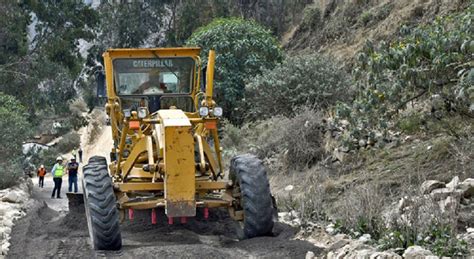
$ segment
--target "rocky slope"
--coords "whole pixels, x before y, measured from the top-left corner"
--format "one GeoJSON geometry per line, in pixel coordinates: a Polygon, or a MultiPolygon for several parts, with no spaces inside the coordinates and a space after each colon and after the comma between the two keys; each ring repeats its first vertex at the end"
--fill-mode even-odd
{"type": "MultiPolygon", "coordinates": [[[[427,180],[420,186],[419,195],[405,197],[385,208],[385,223],[388,227],[392,224],[405,224],[415,227],[422,222],[429,224],[435,220],[452,220],[451,224],[459,228],[461,233],[457,237],[469,247],[470,256],[474,256],[474,213],[474,178],[468,178],[461,182],[457,176],[448,183],[432,180],[427,180]]],[[[425,247],[413,245],[405,249],[401,248],[394,248],[386,250],[374,241],[369,234],[364,234],[357,237],[342,233],[335,224],[323,225],[313,222],[306,222],[302,226],[302,220],[296,211],[279,213],[280,221],[302,229],[296,238],[306,240],[324,249],[322,257],[330,259],[343,258],[403,258],[424,258],[428,256],[432,258],[440,258],[425,247]]],[[[312,254],[308,253],[307,258],[312,258],[312,254]]],[[[393,234],[390,238],[396,238],[393,234]]]]}
{"type": "Polygon", "coordinates": [[[361,50],[367,40],[377,42],[381,40],[389,40],[398,36],[402,25],[411,26],[430,22],[438,15],[446,14],[464,8],[470,1],[462,0],[400,0],[396,1],[386,0],[352,0],[348,1],[336,0],[314,0],[313,5],[307,8],[303,22],[284,35],[283,40],[284,47],[291,51],[319,51],[330,54],[343,61],[351,63],[357,52],[361,50]]]}
{"type": "Polygon", "coordinates": [[[26,215],[26,213],[30,207],[31,203],[30,196],[33,188],[31,179],[23,179],[18,185],[11,188],[0,190],[0,259],[7,255],[10,247],[10,239],[13,226],[15,221],[26,215]]]}

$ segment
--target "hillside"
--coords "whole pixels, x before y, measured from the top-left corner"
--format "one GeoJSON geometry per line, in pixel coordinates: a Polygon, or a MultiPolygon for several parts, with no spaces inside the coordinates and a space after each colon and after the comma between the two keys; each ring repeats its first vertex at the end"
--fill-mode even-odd
{"type": "Polygon", "coordinates": [[[302,22],[291,29],[283,36],[282,43],[284,47],[290,51],[296,52],[303,51],[307,52],[316,51],[326,53],[345,62],[352,63],[356,53],[361,50],[367,41],[378,42],[383,40],[389,41],[398,37],[403,26],[411,27],[432,22],[436,16],[445,15],[466,8],[469,4],[469,0],[446,0],[442,1],[430,0],[402,0],[398,1],[382,0],[353,0],[349,1],[327,0],[316,0],[304,10],[302,22]]]}
{"type": "Polygon", "coordinates": [[[85,0],[81,1],[7,1],[0,6],[0,187],[1,203],[16,206],[21,213],[3,217],[0,209],[0,236],[6,236],[1,253],[15,258],[39,254],[47,257],[76,256],[109,257],[151,256],[188,257],[196,256],[224,258],[258,257],[325,258],[380,258],[461,257],[474,256],[474,0],[310,0],[292,1],[270,0],[218,1],[213,0],[165,1],[85,0]],[[78,179],[84,179],[85,208],[95,208],[82,215],[80,209],[68,211],[65,200],[48,199],[53,188],[51,178],[44,190],[35,185],[17,207],[7,194],[30,180],[25,174],[33,174],[43,164],[49,172],[59,155],[71,159],[71,151],[83,148],[86,167],[78,179]],[[166,112],[182,117],[167,121],[189,129],[173,133],[163,130],[166,112]],[[97,236],[104,247],[120,251],[93,251],[100,246],[89,241],[89,234],[97,236]],[[181,139],[187,148],[177,155],[171,154],[181,139]],[[105,71],[108,98],[99,96],[106,86],[99,84],[105,71]],[[101,241],[104,232],[113,233],[112,242],[101,241]],[[177,197],[189,200],[168,200],[173,189],[177,197]],[[195,189],[185,194],[182,182],[195,189]],[[210,70],[212,62],[215,53],[215,71],[210,70]],[[133,59],[145,59],[151,62],[137,62],[133,59]],[[1,229],[4,220],[9,229],[1,229]]]}

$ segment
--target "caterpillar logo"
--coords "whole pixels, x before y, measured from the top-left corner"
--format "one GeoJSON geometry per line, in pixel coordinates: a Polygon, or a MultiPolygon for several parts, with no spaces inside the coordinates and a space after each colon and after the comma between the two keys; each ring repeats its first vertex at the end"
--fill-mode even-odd
{"type": "Polygon", "coordinates": [[[148,60],[134,60],[132,64],[133,67],[136,68],[153,68],[172,67],[173,65],[172,60],[168,59],[152,59],[148,60]]]}

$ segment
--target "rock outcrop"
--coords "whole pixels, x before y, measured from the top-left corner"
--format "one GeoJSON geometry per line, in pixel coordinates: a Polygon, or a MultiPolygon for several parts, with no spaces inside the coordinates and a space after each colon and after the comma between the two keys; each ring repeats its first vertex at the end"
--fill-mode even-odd
{"type": "Polygon", "coordinates": [[[28,206],[28,201],[30,197],[31,193],[33,189],[33,185],[30,179],[26,179],[16,186],[11,188],[0,190],[0,258],[7,255],[10,245],[9,241],[11,232],[14,224],[14,221],[22,217],[26,214],[26,210],[28,206]]]}
{"type": "MultiPolygon", "coordinates": [[[[405,196],[385,210],[384,216],[388,228],[392,224],[403,224],[407,225],[418,224],[430,224],[435,219],[444,219],[453,220],[453,224],[462,232],[456,238],[466,241],[470,250],[470,254],[474,255],[474,206],[474,179],[466,179],[462,182],[457,176],[448,183],[432,180],[425,181],[420,188],[420,195],[411,197],[405,196]]],[[[381,251],[376,248],[370,235],[362,233],[356,240],[347,235],[339,233],[335,224],[330,223],[324,227],[313,222],[310,229],[303,230],[297,238],[306,240],[325,249],[325,258],[331,259],[348,258],[402,258],[401,253],[404,258],[440,258],[422,246],[412,246],[403,251],[403,247],[386,251],[381,251]]],[[[295,226],[301,226],[301,222],[296,211],[285,213],[279,213],[280,221],[295,226]]],[[[310,225],[307,221],[304,225],[310,225]]]]}

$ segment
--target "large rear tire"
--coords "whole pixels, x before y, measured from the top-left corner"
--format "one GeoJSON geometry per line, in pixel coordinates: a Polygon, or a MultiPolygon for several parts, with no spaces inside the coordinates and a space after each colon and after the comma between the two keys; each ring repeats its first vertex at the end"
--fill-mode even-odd
{"type": "Polygon", "coordinates": [[[119,250],[122,246],[122,242],[119,221],[119,215],[117,207],[111,179],[108,173],[106,158],[95,156],[89,159],[89,163],[83,169],[84,174],[83,181],[83,194],[89,233],[92,245],[95,250],[119,250]]]}
{"type": "Polygon", "coordinates": [[[237,206],[244,210],[244,219],[240,229],[243,235],[242,238],[250,238],[260,236],[271,235],[274,223],[273,218],[274,210],[272,198],[265,168],[261,160],[254,156],[249,154],[244,154],[232,158],[231,162],[229,178],[234,183],[233,185],[240,193],[240,198],[237,206]]]}

